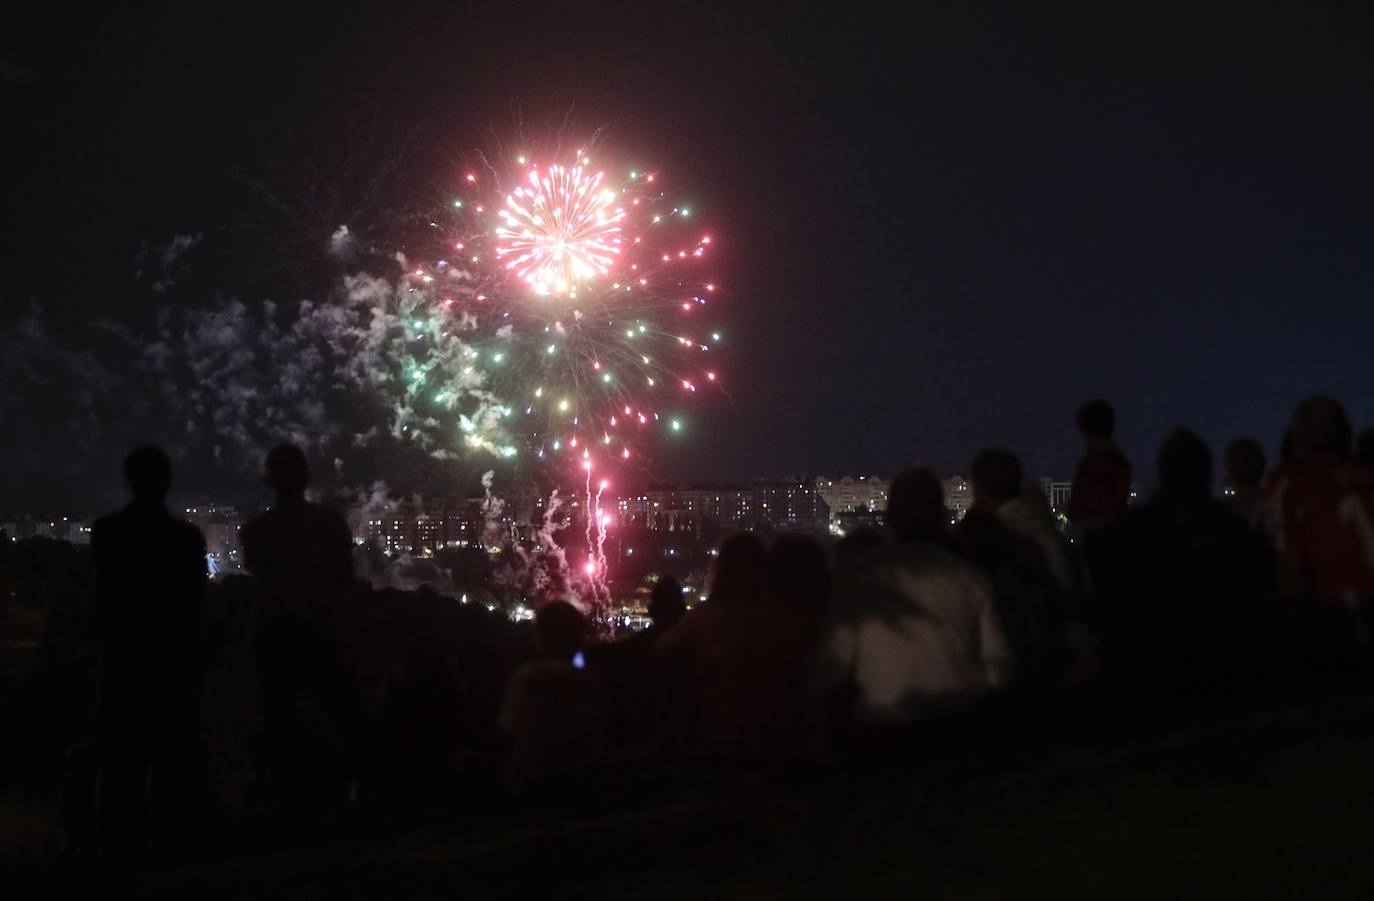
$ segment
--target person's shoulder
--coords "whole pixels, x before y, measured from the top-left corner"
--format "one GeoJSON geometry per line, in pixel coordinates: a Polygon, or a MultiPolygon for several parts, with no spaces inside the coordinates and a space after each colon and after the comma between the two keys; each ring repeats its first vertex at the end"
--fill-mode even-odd
{"type": "Polygon", "coordinates": [[[1005,546],[1018,561],[1032,564],[1045,561],[1045,553],[1040,543],[1025,532],[1016,530],[1004,524],[1000,524],[1002,540],[1005,546]]]}
{"type": "Polygon", "coordinates": [[[923,542],[905,542],[899,541],[877,547],[865,549],[853,555],[837,569],[833,590],[838,594],[863,594],[872,590],[877,585],[889,583],[896,574],[924,566],[928,561],[923,542]]]}
{"type": "Polygon", "coordinates": [[[92,543],[98,540],[116,542],[133,539],[136,535],[146,535],[151,525],[154,528],[160,524],[158,517],[150,517],[143,511],[127,506],[99,517],[92,523],[92,543]]]}
{"type": "Polygon", "coordinates": [[[992,591],[991,582],[982,567],[956,552],[933,542],[913,542],[907,566],[910,572],[938,594],[979,604],[989,599],[992,591]]]}
{"type": "Polygon", "coordinates": [[[105,549],[112,545],[116,545],[120,543],[127,530],[124,526],[124,511],[115,511],[99,517],[92,523],[91,544],[98,558],[103,557],[105,549]]]}
{"type": "Polygon", "coordinates": [[[708,601],[694,607],[684,615],[670,628],[656,635],[652,641],[656,652],[671,651],[694,645],[704,632],[709,632],[718,618],[721,612],[719,603],[714,604],[708,601]]]}
{"type": "MultiPolygon", "coordinates": [[[[926,565],[943,573],[956,574],[962,578],[972,579],[976,581],[984,579],[984,571],[982,567],[953,549],[932,543],[925,546],[923,552],[926,565]]],[[[1010,533],[1003,528],[1001,538],[1010,538],[1010,533]]]]}
{"type": "Polygon", "coordinates": [[[1363,492],[1374,489],[1374,469],[1356,458],[1352,457],[1342,457],[1333,467],[1333,476],[1344,489],[1363,492]]]}
{"type": "Polygon", "coordinates": [[[895,571],[918,576],[961,575],[980,572],[978,567],[955,549],[930,540],[898,541],[892,545],[873,550],[883,552],[874,555],[863,564],[863,570],[877,579],[888,579],[895,571]]]}
{"type": "Polygon", "coordinates": [[[127,518],[127,511],[119,510],[108,513],[96,518],[92,525],[92,535],[107,534],[118,529],[127,518]]]}
{"type": "Polygon", "coordinates": [[[1281,483],[1285,490],[1286,500],[1299,503],[1329,495],[1342,480],[1343,474],[1354,470],[1358,464],[1351,459],[1347,467],[1347,461],[1324,454],[1315,454],[1306,458],[1294,461],[1285,466],[1280,479],[1276,479],[1276,485],[1281,483]]]}
{"type": "Polygon", "coordinates": [[[324,527],[342,528],[347,529],[347,521],[343,514],[334,508],[323,504],[311,502],[304,505],[301,509],[302,513],[312,522],[324,527]]]}

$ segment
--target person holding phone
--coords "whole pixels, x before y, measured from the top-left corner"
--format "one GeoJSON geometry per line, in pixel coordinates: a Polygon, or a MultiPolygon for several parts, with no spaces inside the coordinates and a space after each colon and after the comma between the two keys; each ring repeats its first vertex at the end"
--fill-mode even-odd
{"type": "Polygon", "coordinates": [[[586,617],[567,600],[554,600],[539,606],[534,619],[538,658],[520,667],[510,679],[498,722],[512,743],[504,774],[507,788],[518,795],[539,792],[549,797],[573,795],[594,769],[605,760],[608,748],[609,704],[607,687],[599,674],[586,667],[583,645],[587,631],[586,617]]]}

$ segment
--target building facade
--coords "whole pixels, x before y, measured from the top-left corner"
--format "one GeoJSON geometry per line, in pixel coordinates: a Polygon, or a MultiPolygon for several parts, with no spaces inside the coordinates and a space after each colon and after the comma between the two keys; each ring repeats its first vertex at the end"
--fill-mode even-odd
{"type": "Polygon", "coordinates": [[[441,550],[482,547],[485,519],[482,499],[450,497],[421,503],[414,501],[399,501],[380,508],[376,504],[351,510],[349,518],[355,542],[374,546],[389,554],[409,554],[430,555],[441,550]]]}
{"type": "Polygon", "coordinates": [[[1067,509],[1072,489],[1072,482],[1059,480],[1047,477],[1043,477],[1039,480],[1041,489],[1051,510],[1058,515],[1067,509]]]}
{"type": "Polygon", "coordinates": [[[619,498],[614,507],[625,524],[657,531],[680,531],[698,534],[711,527],[727,530],[821,533],[826,529],[830,511],[812,479],[787,479],[737,484],[683,484],[654,486],[619,498]]]}
{"type": "Polygon", "coordinates": [[[962,519],[972,504],[973,496],[971,486],[965,477],[960,475],[952,475],[942,481],[945,505],[950,514],[952,523],[962,519]]]}
{"type": "Polygon", "coordinates": [[[815,482],[817,492],[826,503],[832,520],[837,514],[861,511],[882,512],[887,507],[888,480],[877,476],[842,476],[838,477],[818,477],[815,482]]]}

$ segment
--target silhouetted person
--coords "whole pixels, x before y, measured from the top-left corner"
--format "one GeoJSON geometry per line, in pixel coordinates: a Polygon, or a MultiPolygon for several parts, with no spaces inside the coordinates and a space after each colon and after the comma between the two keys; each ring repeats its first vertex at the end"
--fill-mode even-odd
{"type": "Polygon", "coordinates": [[[1067,518],[1082,531],[1099,527],[1126,512],[1129,503],[1131,472],[1130,463],[1114,442],[1115,411],[1106,400],[1095,399],[1082,404],[1077,415],[1077,424],[1086,444],[1086,452],[1076,470],[1066,511],[1067,518]]]}
{"type": "Polygon", "coordinates": [[[884,514],[884,520],[899,542],[923,541],[946,547],[952,544],[950,532],[950,512],[945,503],[943,485],[933,471],[922,465],[898,472],[889,485],[887,509],[884,514]]]}
{"type": "Polygon", "coordinates": [[[1046,495],[1037,488],[1023,488],[1019,495],[1001,504],[997,511],[998,517],[1007,528],[1033,541],[1041,551],[1059,588],[1067,597],[1079,596],[1084,590],[1082,565],[1059,527],[1046,495]]]}
{"type": "Polygon", "coordinates": [[[713,758],[751,756],[761,751],[759,698],[768,682],[769,655],[758,648],[769,639],[768,550],[756,536],[746,533],[729,537],[720,545],[708,598],[659,639],[656,646],[669,684],[665,725],[671,744],[688,751],[713,758]]]}
{"type": "Polygon", "coordinates": [[[197,528],[171,515],[164,504],[171,481],[171,461],[156,447],[140,447],[128,455],[122,468],[133,500],[120,511],[98,519],[93,527],[91,548],[98,579],[102,678],[95,723],[96,746],[101,765],[98,796],[101,842],[106,853],[125,859],[143,854],[149,841],[149,784],[156,785],[164,802],[175,811],[170,822],[154,823],[156,844],[167,845],[184,837],[200,754],[196,711],[197,627],[205,596],[207,576],[205,542],[197,528]]]}
{"type": "Polygon", "coordinates": [[[665,575],[654,585],[648,605],[651,624],[648,628],[619,640],[595,646],[587,651],[588,666],[603,676],[611,691],[612,709],[612,738],[620,745],[637,745],[649,741],[654,735],[658,724],[661,680],[655,646],[658,638],[678,623],[687,612],[682,585],[674,578],[665,575]]]}
{"type": "Polygon", "coordinates": [[[511,678],[500,713],[499,724],[512,743],[505,770],[506,786],[513,792],[548,802],[563,801],[594,789],[597,781],[591,774],[606,762],[609,724],[607,689],[603,679],[585,665],[582,651],[587,629],[586,619],[573,604],[560,599],[544,603],[536,610],[535,625],[538,658],[520,667],[511,678]]]}
{"type": "Polygon", "coordinates": [[[831,615],[821,640],[816,682],[833,712],[842,704],[860,724],[901,724],[967,709],[1006,682],[1013,661],[996,611],[991,583],[976,567],[945,548],[947,513],[939,480],[929,469],[917,468],[900,473],[891,481],[886,520],[898,541],[854,556],[836,573],[831,615]]]}
{"type": "Polygon", "coordinates": [[[824,547],[812,537],[799,535],[786,535],[777,538],[770,552],[771,588],[776,598],[787,608],[794,611],[799,619],[810,619],[818,623],[827,603],[831,588],[831,572],[824,547]]]}
{"type": "Polygon", "coordinates": [[[257,579],[258,593],[254,642],[266,730],[266,749],[272,784],[278,800],[288,815],[304,815],[321,799],[311,797],[307,776],[311,761],[302,759],[302,696],[326,710],[347,746],[344,751],[356,769],[366,754],[366,729],[360,703],[341,660],[335,632],[335,610],[352,578],[351,555],[352,539],[346,522],[338,513],[304,499],[309,473],[304,453],[294,446],[283,445],[273,449],[266,458],[265,475],[275,494],[272,507],[243,526],[241,536],[245,565],[257,579]]]}
{"type": "Polygon", "coordinates": [[[1356,456],[1363,465],[1374,469],[1374,427],[1360,432],[1356,440],[1356,456]]]}
{"type": "Polygon", "coordinates": [[[1103,553],[1099,594],[1104,616],[1104,658],[1115,684],[1144,693],[1204,693],[1253,678],[1262,630],[1267,563],[1262,540],[1236,514],[1211,494],[1212,460],[1208,446],[1195,433],[1179,427],[1163,442],[1158,457],[1159,490],[1154,499],[1103,534],[1103,553]]]}
{"type": "Polygon", "coordinates": [[[1224,454],[1224,479],[1228,492],[1226,503],[1257,533],[1266,534],[1271,526],[1272,517],[1266,493],[1262,485],[1266,469],[1266,459],[1264,451],[1259,442],[1251,438],[1238,438],[1229,443],[1224,454]]]}
{"type": "Polygon", "coordinates": [[[769,585],[754,636],[746,636],[749,644],[738,651],[741,655],[755,654],[758,658],[756,693],[758,710],[759,749],[777,757],[803,755],[818,744],[821,730],[820,709],[815,703],[810,684],[820,635],[827,611],[832,585],[832,574],[825,548],[815,538],[804,535],[784,535],[777,538],[769,552],[769,585]]]}
{"type": "Polygon", "coordinates": [[[972,506],[954,530],[957,549],[991,578],[998,613],[1016,662],[1015,681],[1030,687],[1051,687],[1068,667],[1070,657],[1065,637],[1069,617],[1066,598],[1050,568],[1048,560],[1035,541],[1009,528],[999,515],[1002,508],[1021,497],[1023,475],[1021,463],[1011,452],[991,448],[980,453],[971,466],[971,479],[974,498],[972,506]]]}
{"type": "Polygon", "coordinates": [[[651,620],[651,627],[640,633],[654,640],[677,624],[687,612],[687,607],[683,597],[684,591],[679,581],[671,576],[660,578],[653,588],[647,610],[651,620]]]}
{"type": "Polygon", "coordinates": [[[1270,486],[1279,524],[1275,542],[1280,561],[1280,594],[1294,606],[1315,601],[1312,612],[1320,621],[1324,639],[1332,651],[1369,646],[1374,628],[1369,609],[1374,600],[1374,472],[1351,453],[1352,428],[1341,404],[1330,397],[1316,396],[1301,402],[1294,415],[1291,427],[1294,459],[1274,472],[1270,486]]]}

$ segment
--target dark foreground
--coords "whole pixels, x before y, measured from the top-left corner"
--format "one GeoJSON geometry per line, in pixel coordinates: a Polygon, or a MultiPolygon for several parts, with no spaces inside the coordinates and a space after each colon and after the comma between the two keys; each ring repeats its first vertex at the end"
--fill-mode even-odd
{"type": "Polygon", "coordinates": [[[1369,897],[1374,890],[1374,864],[1366,854],[1374,826],[1374,700],[1365,682],[1255,706],[1228,704],[1224,709],[1065,722],[1031,736],[1005,737],[993,726],[975,736],[855,765],[766,773],[712,773],[661,791],[671,773],[633,773],[578,811],[358,811],[306,839],[284,844],[245,826],[231,828],[213,851],[122,872],[62,871],[49,864],[8,865],[6,897],[326,898],[527,897],[541,889],[557,897],[654,898],[894,897],[973,898],[1369,897]],[[659,799],[649,807],[633,799],[650,794],[659,799]],[[656,790],[636,793],[636,780],[656,790]]]}

